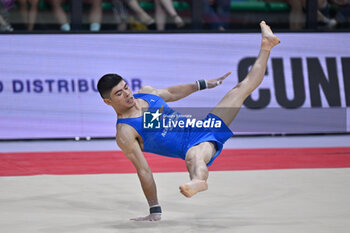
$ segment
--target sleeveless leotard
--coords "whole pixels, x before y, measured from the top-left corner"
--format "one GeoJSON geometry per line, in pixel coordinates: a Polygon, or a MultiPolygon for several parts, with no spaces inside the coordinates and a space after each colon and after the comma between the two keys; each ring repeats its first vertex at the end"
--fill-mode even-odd
{"type": "MultiPolygon", "coordinates": [[[[166,129],[162,128],[158,130],[146,130],[143,126],[143,116],[132,118],[121,118],[117,120],[117,124],[122,123],[127,124],[133,127],[141,137],[143,140],[144,146],[143,151],[170,157],[185,159],[187,151],[192,147],[202,142],[208,141],[213,142],[216,147],[216,153],[207,165],[209,166],[221,152],[225,141],[233,135],[231,131],[219,117],[213,114],[209,113],[205,119],[214,118],[219,121],[221,121],[221,127],[218,129],[206,128],[186,127],[182,128],[176,127],[172,129],[166,129]]],[[[145,100],[149,105],[148,111],[155,112],[159,109],[164,114],[178,116],[176,112],[168,106],[166,102],[159,96],[151,94],[134,94],[135,99],[139,98],[145,100]]],[[[180,116],[178,119],[186,119],[180,116]]]]}

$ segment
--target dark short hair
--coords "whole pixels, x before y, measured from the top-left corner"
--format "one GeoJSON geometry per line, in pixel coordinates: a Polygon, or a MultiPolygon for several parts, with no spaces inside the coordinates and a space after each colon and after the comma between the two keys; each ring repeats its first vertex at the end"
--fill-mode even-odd
{"type": "Polygon", "coordinates": [[[120,75],[116,74],[106,74],[102,76],[98,82],[97,87],[100,94],[102,98],[109,98],[109,97],[111,90],[123,80],[124,80],[120,75]]]}

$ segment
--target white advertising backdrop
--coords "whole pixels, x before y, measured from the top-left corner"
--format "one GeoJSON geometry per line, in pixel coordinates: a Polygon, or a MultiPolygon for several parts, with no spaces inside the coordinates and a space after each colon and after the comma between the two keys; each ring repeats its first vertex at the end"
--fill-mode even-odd
{"type": "MultiPolygon", "coordinates": [[[[109,106],[105,105],[96,90],[97,81],[105,73],[118,73],[128,81],[133,91],[137,91],[141,85],[151,85],[157,88],[164,88],[168,86],[193,82],[198,79],[206,79],[218,77],[231,70],[232,74],[221,86],[214,89],[198,92],[182,100],[169,105],[175,107],[192,107],[210,108],[215,106],[225,93],[238,83],[238,68],[241,61],[249,57],[256,57],[259,51],[260,34],[251,33],[247,34],[113,34],[91,35],[0,35],[0,139],[56,138],[81,137],[111,137],[115,135],[116,114],[109,106]]],[[[349,74],[345,70],[343,59],[350,59],[350,33],[282,33],[278,35],[282,42],[271,53],[272,59],[282,59],[287,97],[293,99],[293,88],[291,58],[301,59],[305,93],[305,100],[299,108],[312,108],[309,84],[308,58],[317,58],[326,78],[330,80],[329,69],[326,62],[327,58],[335,59],[338,90],[334,90],[340,97],[339,107],[343,108],[345,122],[337,131],[350,131],[350,121],[346,114],[349,110],[350,101],[346,101],[350,96],[348,84],[349,74]]],[[[269,89],[271,95],[268,105],[262,109],[283,109],[276,99],[276,93],[271,59],[269,59],[267,73],[262,84],[251,96],[253,100],[259,99],[259,88],[269,89]]],[[[321,107],[327,109],[332,105],[321,87],[320,89],[321,107]]],[[[267,122],[260,123],[268,128],[267,122]]]]}

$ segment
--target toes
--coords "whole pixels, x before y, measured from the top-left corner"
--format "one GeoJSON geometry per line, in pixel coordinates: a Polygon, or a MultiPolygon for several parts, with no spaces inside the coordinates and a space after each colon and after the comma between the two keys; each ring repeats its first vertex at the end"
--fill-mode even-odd
{"type": "Polygon", "coordinates": [[[190,198],[191,197],[191,193],[187,190],[186,191],[185,187],[180,187],[180,191],[185,197],[190,198]]]}
{"type": "Polygon", "coordinates": [[[190,196],[190,194],[186,192],[181,190],[180,193],[181,191],[181,195],[182,193],[185,197],[189,198],[190,196]]]}

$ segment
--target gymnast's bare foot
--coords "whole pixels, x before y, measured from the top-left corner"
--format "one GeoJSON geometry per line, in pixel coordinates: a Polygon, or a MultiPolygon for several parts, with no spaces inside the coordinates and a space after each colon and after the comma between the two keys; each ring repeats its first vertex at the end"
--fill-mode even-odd
{"type": "Polygon", "coordinates": [[[266,21],[262,21],[260,24],[262,35],[261,49],[269,51],[276,45],[280,43],[280,41],[278,37],[274,35],[272,31],[269,26],[264,22],[266,21]]]}
{"type": "Polygon", "coordinates": [[[180,191],[184,196],[189,198],[196,194],[196,193],[207,190],[208,189],[208,185],[206,181],[202,180],[194,179],[189,182],[185,184],[180,186],[180,191]]]}

